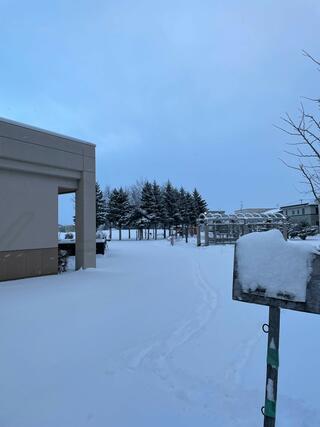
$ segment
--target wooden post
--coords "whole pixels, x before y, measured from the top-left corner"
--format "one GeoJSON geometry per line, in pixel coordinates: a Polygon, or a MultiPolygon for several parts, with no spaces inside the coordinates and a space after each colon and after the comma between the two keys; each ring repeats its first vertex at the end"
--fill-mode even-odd
{"type": "Polygon", "coordinates": [[[245,222],[244,221],[243,230],[243,235],[245,235],[249,233],[250,232],[248,224],[245,222]]]}
{"type": "Polygon", "coordinates": [[[285,240],[289,239],[288,238],[288,224],[286,223],[283,224],[283,229],[282,233],[284,237],[285,240]]]}
{"type": "Polygon", "coordinates": [[[209,246],[209,227],[207,223],[204,225],[205,229],[205,246],[209,246]]]}
{"type": "Polygon", "coordinates": [[[264,419],[264,427],[275,427],[276,417],[277,386],[278,380],[279,354],[279,342],[280,320],[280,308],[278,307],[269,306],[269,319],[268,338],[267,361],[266,389],[265,396],[265,405],[263,409],[264,419]]]}
{"type": "Polygon", "coordinates": [[[201,246],[201,226],[199,223],[197,226],[197,246],[201,246]]]}

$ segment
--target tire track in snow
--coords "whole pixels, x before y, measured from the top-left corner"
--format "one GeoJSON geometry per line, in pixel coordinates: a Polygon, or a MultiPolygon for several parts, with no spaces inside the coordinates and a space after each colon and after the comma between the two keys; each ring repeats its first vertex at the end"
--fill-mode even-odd
{"type": "Polygon", "coordinates": [[[193,282],[200,292],[201,302],[190,317],[182,322],[170,333],[164,338],[156,339],[143,346],[132,348],[124,352],[121,358],[128,370],[135,371],[141,368],[148,370],[160,378],[169,390],[174,393],[177,398],[188,401],[193,400],[197,396],[196,401],[204,391],[207,395],[208,384],[203,379],[191,377],[188,373],[174,366],[172,360],[174,352],[186,343],[190,341],[204,329],[216,310],[218,299],[217,292],[203,276],[199,262],[192,261],[193,282]],[[191,381],[193,388],[191,392],[187,392],[191,381]]]}
{"type": "Polygon", "coordinates": [[[260,340],[262,339],[262,333],[257,334],[257,335],[247,340],[240,343],[233,352],[237,358],[230,363],[225,373],[225,383],[230,384],[233,389],[237,388],[242,384],[245,373],[245,369],[249,361],[251,356],[260,340]]]}

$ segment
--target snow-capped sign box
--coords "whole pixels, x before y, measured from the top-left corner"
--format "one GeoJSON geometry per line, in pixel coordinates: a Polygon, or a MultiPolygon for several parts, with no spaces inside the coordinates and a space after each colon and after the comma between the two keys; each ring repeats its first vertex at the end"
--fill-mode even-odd
{"type": "Polygon", "coordinates": [[[296,242],[286,241],[279,230],[271,230],[266,232],[251,233],[243,236],[236,242],[234,262],[233,295],[233,299],[246,302],[320,314],[320,252],[313,246],[306,242],[296,242]]]}

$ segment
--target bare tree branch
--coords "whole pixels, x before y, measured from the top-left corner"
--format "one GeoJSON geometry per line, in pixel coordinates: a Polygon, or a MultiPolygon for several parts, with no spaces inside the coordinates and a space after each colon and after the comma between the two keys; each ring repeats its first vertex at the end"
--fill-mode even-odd
{"type": "Polygon", "coordinates": [[[306,51],[304,50],[302,50],[303,55],[310,59],[316,64],[320,66],[320,62],[317,60],[306,51]]]}

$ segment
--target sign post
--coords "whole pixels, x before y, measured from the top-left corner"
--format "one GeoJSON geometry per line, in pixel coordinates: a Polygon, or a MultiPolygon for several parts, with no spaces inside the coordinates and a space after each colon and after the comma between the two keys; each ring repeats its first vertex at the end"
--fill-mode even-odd
{"type": "MultiPolygon", "coordinates": [[[[278,379],[279,357],[280,315],[281,309],[287,309],[317,314],[320,314],[320,253],[316,250],[310,249],[310,257],[304,267],[310,271],[309,278],[305,286],[305,298],[297,297],[289,290],[273,290],[272,294],[268,294],[267,287],[260,282],[261,278],[260,271],[266,268],[272,269],[272,260],[275,255],[271,252],[268,262],[258,253],[259,249],[250,251],[250,257],[245,257],[247,263],[245,268],[254,266],[253,270],[255,276],[250,276],[250,280],[254,280],[256,284],[249,287],[246,284],[247,276],[239,273],[239,261],[242,262],[241,267],[243,269],[243,258],[240,257],[241,251],[240,239],[236,244],[235,248],[233,280],[233,299],[238,301],[269,306],[269,323],[262,326],[263,331],[268,334],[267,361],[265,400],[264,406],[260,409],[264,416],[264,427],[275,427],[276,423],[277,393],[278,379]]],[[[291,258],[284,264],[284,268],[292,268],[291,258]]],[[[295,244],[291,243],[291,247],[295,252],[295,244]]],[[[290,256],[296,256],[291,250],[290,256]]],[[[290,241],[285,243],[289,245],[290,241]]],[[[294,261],[297,262],[297,256],[294,261]]],[[[299,252],[299,255],[304,252],[299,252]]]]}
{"type": "Polygon", "coordinates": [[[269,306],[269,324],[267,325],[263,325],[263,330],[268,333],[267,363],[266,385],[265,398],[265,404],[262,410],[264,417],[264,427],[275,427],[276,415],[277,389],[279,361],[279,343],[280,321],[280,308],[269,306]],[[264,329],[267,326],[267,331],[264,329]]]}

